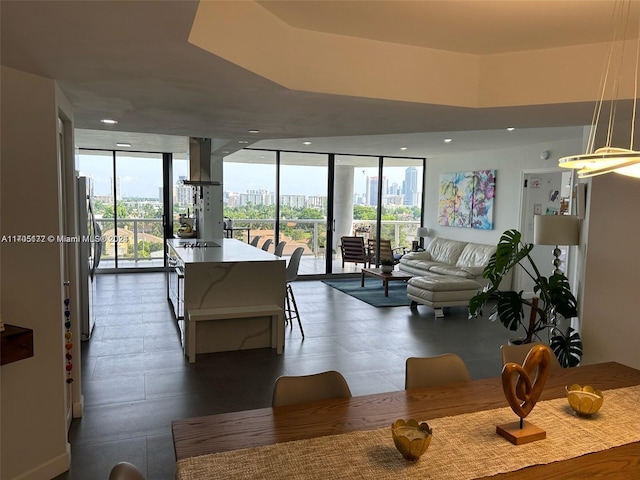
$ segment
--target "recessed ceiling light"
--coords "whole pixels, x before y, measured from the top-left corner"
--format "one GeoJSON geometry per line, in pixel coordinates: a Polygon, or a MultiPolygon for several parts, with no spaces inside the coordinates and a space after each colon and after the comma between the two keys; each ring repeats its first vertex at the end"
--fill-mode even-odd
{"type": "Polygon", "coordinates": [[[131,147],[131,144],[129,143],[116,143],[116,146],[121,147],[131,147]]]}
{"type": "Polygon", "coordinates": [[[508,127],[507,130],[509,131],[513,131],[516,129],[513,127],[508,127]]]}
{"type": "Polygon", "coordinates": [[[451,143],[452,141],[452,139],[451,138],[448,138],[444,139],[444,142],[447,143],[451,143]]]}
{"type": "Polygon", "coordinates": [[[260,133],[260,130],[256,129],[251,129],[247,131],[250,133],[255,134],[260,133]]]}
{"type": "Polygon", "coordinates": [[[407,150],[407,147],[404,147],[404,146],[399,149],[403,151],[407,150]]]}
{"type": "Polygon", "coordinates": [[[118,122],[117,120],[109,119],[102,119],[101,122],[105,124],[117,124],[118,122]]]}
{"type": "Polygon", "coordinates": [[[223,154],[229,154],[229,151],[225,150],[226,151],[222,151],[223,154]]]}
{"type": "Polygon", "coordinates": [[[250,142],[243,140],[239,140],[238,143],[241,144],[247,144],[250,142]]]}
{"type": "Polygon", "coordinates": [[[310,145],[313,143],[309,141],[306,141],[302,143],[305,145],[310,145]]]}

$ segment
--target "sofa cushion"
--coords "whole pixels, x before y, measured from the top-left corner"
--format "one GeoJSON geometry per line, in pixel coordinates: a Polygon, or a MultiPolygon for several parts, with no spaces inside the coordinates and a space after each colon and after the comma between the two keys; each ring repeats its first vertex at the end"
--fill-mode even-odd
{"type": "Polygon", "coordinates": [[[473,277],[478,277],[482,276],[485,267],[481,266],[477,266],[473,267],[459,267],[460,269],[461,270],[469,274],[473,277]]]}
{"type": "Polygon", "coordinates": [[[432,260],[432,258],[431,254],[427,251],[422,251],[424,252],[409,252],[404,255],[401,259],[401,262],[404,263],[408,261],[428,260],[432,260]]]}
{"type": "MultiPolygon", "coordinates": [[[[496,247],[492,245],[488,245],[473,243],[468,243],[461,252],[455,264],[458,267],[482,267],[482,269],[487,265],[491,257],[496,250],[496,247]]],[[[478,275],[483,274],[481,269],[478,275]]]]}
{"type": "Polygon", "coordinates": [[[414,277],[409,280],[408,284],[416,288],[433,292],[438,291],[446,292],[455,291],[472,291],[476,293],[483,287],[480,284],[470,279],[451,277],[447,277],[436,274],[427,274],[419,277],[414,277]]]}
{"type": "Polygon", "coordinates": [[[437,264],[429,267],[429,272],[431,272],[443,275],[449,275],[457,277],[466,278],[470,278],[471,280],[475,276],[467,272],[460,268],[447,265],[437,264]]]}
{"type": "Polygon", "coordinates": [[[434,261],[453,266],[457,263],[459,257],[468,243],[464,242],[453,240],[436,237],[430,243],[428,247],[428,251],[434,261]]]}

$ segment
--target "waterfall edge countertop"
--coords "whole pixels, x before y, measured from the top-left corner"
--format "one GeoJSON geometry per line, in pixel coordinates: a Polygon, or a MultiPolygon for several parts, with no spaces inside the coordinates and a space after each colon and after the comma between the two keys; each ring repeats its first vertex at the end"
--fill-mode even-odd
{"type": "Polygon", "coordinates": [[[219,238],[214,239],[171,239],[167,240],[168,244],[175,252],[185,264],[192,263],[213,263],[236,262],[256,262],[283,261],[283,259],[272,254],[235,239],[219,238]]]}

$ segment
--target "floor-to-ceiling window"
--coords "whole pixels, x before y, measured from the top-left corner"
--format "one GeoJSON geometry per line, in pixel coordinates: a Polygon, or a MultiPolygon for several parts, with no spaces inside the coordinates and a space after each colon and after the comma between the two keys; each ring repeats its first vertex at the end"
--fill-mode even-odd
{"type": "Polygon", "coordinates": [[[163,163],[162,154],[152,153],[88,150],[79,150],[77,158],[77,174],[91,178],[95,219],[101,231],[102,241],[98,243],[101,250],[101,258],[97,269],[158,268],[164,267],[164,247],[163,216],[165,209],[163,202],[163,163]]]}
{"type": "Polygon", "coordinates": [[[322,259],[326,253],[327,233],[327,212],[328,156],[324,154],[280,152],[279,186],[279,241],[287,241],[285,252],[293,252],[294,248],[304,247],[304,255],[322,259]]]}
{"type": "MultiPolygon", "coordinates": [[[[371,156],[244,149],[226,157],[224,164],[224,190],[225,216],[232,219],[234,226],[251,228],[251,236],[262,235],[259,246],[269,237],[273,242],[286,241],[285,255],[289,254],[299,245],[306,249],[300,265],[299,275],[319,275],[331,273],[353,273],[359,270],[352,264],[341,265],[339,244],[341,236],[359,235],[366,239],[379,237],[391,240],[393,246],[410,248],[422,219],[424,158],[396,158],[371,156]]],[[[242,232],[236,232],[236,238],[242,238],[242,232]]]]}
{"type": "MultiPolygon", "coordinates": [[[[267,239],[271,239],[275,243],[276,230],[277,176],[276,164],[277,160],[277,153],[272,151],[261,151],[241,150],[242,154],[237,153],[226,157],[223,166],[224,187],[223,191],[224,213],[225,217],[232,220],[233,227],[237,230],[230,232],[235,238],[246,241],[259,237],[258,245],[261,249],[267,239]]],[[[268,249],[273,253],[273,245],[268,249]]]]}

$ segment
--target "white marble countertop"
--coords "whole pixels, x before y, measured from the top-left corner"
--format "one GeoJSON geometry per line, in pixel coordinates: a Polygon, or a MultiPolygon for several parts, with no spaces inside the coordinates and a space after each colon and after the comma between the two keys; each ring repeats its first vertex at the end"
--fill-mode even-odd
{"type": "Polygon", "coordinates": [[[235,239],[219,238],[215,239],[169,239],[167,242],[181,259],[185,264],[192,263],[201,263],[214,262],[218,263],[231,262],[254,262],[277,261],[284,261],[283,259],[272,254],[235,239]],[[184,246],[196,244],[202,245],[204,242],[209,246],[205,247],[195,248],[184,246]]]}

